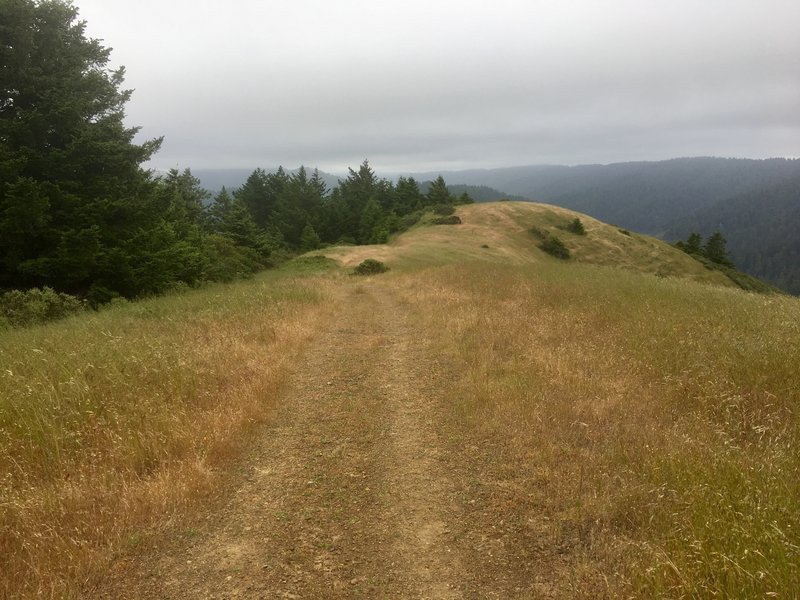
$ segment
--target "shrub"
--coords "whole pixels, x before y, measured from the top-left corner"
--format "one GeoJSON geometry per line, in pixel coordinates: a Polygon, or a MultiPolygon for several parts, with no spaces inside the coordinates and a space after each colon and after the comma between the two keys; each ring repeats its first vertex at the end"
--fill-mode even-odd
{"type": "Polygon", "coordinates": [[[461,218],[456,215],[450,215],[452,216],[441,217],[433,219],[431,222],[434,225],[447,225],[462,224],[461,218]]]}
{"type": "Polygon", "coordinates": [[[398,227],[398,231],[405,231],[417,224],[423,215],[423,211],[415,211],[405,215],[399,219],[398,227]]]}
{"type": "Polygon", "coordinates": [[[541,240],[545,240],[549,235],[547,231],[540,229],[536,227],[532,227],[528,230],[533,236],[541,240]]]}
{"type": "Polygon", "coordinates": [[[230,282],[236,279],[249,277],[266,266],[267,261],[253,249],[236,245],[230,238],[218,235],[208,235],[204,241],[204,251],[207,258],[207,266],[204,273],[204,279],[208,281],[230,282]]]}
{"type": "Polygon", "coordinates": [[[580,219],[576,217],[576,218],[563,228],[565,230],[578,235],[585,235],[586,233],[585,229],[580,219]]]}
{"type": "Polygon", "coordinates": [[[564,259],[570,258],[570,252],[569,250],[558,237],[552,235],[548,235],[539,246],[540,249],[557,258],[564,259]]]}
{"type": "Polygon", "coordinates": [[[446,216],[453,215],[455,209],[452,205],[448,204],[438,204],[433,207],[433,212],[437,215],[446,216]]]}
{"type": "Polygon", "coordinates": [[[354,274],[359,275],[368,275],[384,273],[390,269],[382,262],[374,259],[366,259],[354,268],[354,274]]]}
{"type": "Polygon", "coordinates": [[[13,290],[0,295],[0,321],[12,326],[24,326],[42,323],[62,318],[85,310],[85,304],[78,298],[64,293],[59,293],[48,287],[27,289],[26,291],[13,290]]]}

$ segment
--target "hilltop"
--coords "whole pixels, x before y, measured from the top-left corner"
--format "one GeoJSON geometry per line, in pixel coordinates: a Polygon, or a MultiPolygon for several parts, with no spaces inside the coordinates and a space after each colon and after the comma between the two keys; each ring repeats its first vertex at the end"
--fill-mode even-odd
{"type": "MultiPolygon", "coordinates": [[[[718,229],[727,237],[735,263],[744,271],[792,293],[800,292],[800,261],[796,261],[796,236],[790,233],[800,227],[798,185],[800,178],[800,160],[776,158],[763,160],[693,157],[660,161],[568,166],[544,165],[443,172],[450,182],[494,187],[507,193],[576,210],[628,229],[660,237],[668,241],[683,239],[694,230],[706,237],[718,229]]],[[[431,173],[418,173],[415,177],[426,178],[431,173]]]]}
{"type": "Polygon", "coordinates": [[[348,246],[327,248],[316,253],[335,259],[347,267],[352,267],[369,256],[402,268],[446,262],[477,261],[521,265],[553,260],[538,246],[542,232],[556,236],[565,243],[574,262],[621,269],[663,277],[675,277],[727,287],[736,287],[736,283],[720,271],[711,269],[680,250],[656,238],[631,232],[602,222],[587,215],[559,207],[540,203],[504,201],[461,206],[456,210],[463,223],[456,225],[432,225],[426,222],[397,237],[388,244],[373,246],[348,246]],[[577,235],[568,231],[565,227],[577,217],[585,227],[585,235],[577,235]]]}

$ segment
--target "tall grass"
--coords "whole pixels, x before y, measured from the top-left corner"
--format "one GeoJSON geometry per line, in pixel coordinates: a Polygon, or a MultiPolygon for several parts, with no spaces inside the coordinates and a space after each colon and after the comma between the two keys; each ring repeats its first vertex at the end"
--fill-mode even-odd
{"type": "Polygon", "coordinates": [[[0,595],[6,597],[67,597],[78,594],[83,584],[100,572],[113,551],[138,538],[148,525],[183,510],[219,481],[215,466],[237,449],[248,424],[264,419],[298,347],[310,336],[323,310],[327,287],[284,273],[267,273],[251,281],[204,289],[112,308],[45,326],[0,333],[0,595]]]}
{"type": "Polygon", "coordinates": [[[800,587],[800,452],[800,302],[793,298],[770,297],[594,267],[545,263],[530,267],[501,267],[482,264],[452,266],[406,277],[404,294],[431,331],[441,332],[438,345],[463,374],[449,398],[466,425],[506,439],[519,473],[553,521],[553,536],[569,537],[584,553],[574,567],[587,582],[568,593],[592,594],[597,581],[609,581],[604,593],[613,597],[688,598],[794,597],[800,587]]]}

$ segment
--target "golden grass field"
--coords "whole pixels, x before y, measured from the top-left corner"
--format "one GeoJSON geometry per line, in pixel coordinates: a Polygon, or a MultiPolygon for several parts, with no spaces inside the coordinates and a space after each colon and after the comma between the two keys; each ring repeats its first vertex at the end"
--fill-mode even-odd
{"type": "MultiPolygon", "coordinates": [[[[588,235],[579,237],[556,229],[575,213],[544,205],[505,202],[459,207],[462,226],[419,226],[383,246],[327,248],[319,252],[349,269],[367,257],[384,261],[393,269],[380,280],[424,330],[452,373],[441,392],[451,412],[457,439],[502,440],[495,448],[528,503],[546,518],[540,537],[569,553],[572,597],[691,598],[796,598],[800,585],[800,299],[736,290],[728,279],[666,244],[581,216],[588,235]],[[539,251],[529,228],[556,230],[574,257],[561,262],[539,251]]],[[[197,509],[245,444],[252,423],[270,418],[287,367],[335,305],[343,287],[373,284],[335,271],[272,271],[249,281],[124,305],[46,326],[0,332],[0,593],[8,597],[68,597],[159,524],[197,509]]]]}

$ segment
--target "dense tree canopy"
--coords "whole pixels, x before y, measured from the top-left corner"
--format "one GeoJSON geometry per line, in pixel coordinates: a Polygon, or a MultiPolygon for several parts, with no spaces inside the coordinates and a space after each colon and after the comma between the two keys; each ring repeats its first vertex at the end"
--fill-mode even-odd
{"type": "Polygon", "coordinates": [[[226,280],[251,273],[286,253],[314,249],[325,243],[384,243],[392,233],[412,224],[427,205],[455,202],[440,176],[423,196],[415,180],[401,178],[396,185],[377,177],[366,161],[330,192],[316,171],[310,174],[303,167],[291,175],[281,168],[272,174],[257,168],[237,191],[222,190],[213,199],[188,169],[157,176],[141,167],[160,146],[161,139],[135,143],[136,128],[124,125],[124,107],[132,92],[123,89],[124,69],[109,69],[110,49],[85,36],[85,27],[71,3],[60,0],[5,0],[0,3],[0,290],[47,286],[101,303],[118,295],[133,297],[161,292],[178,283],[193,284],[206,280],[226,280]]]}

